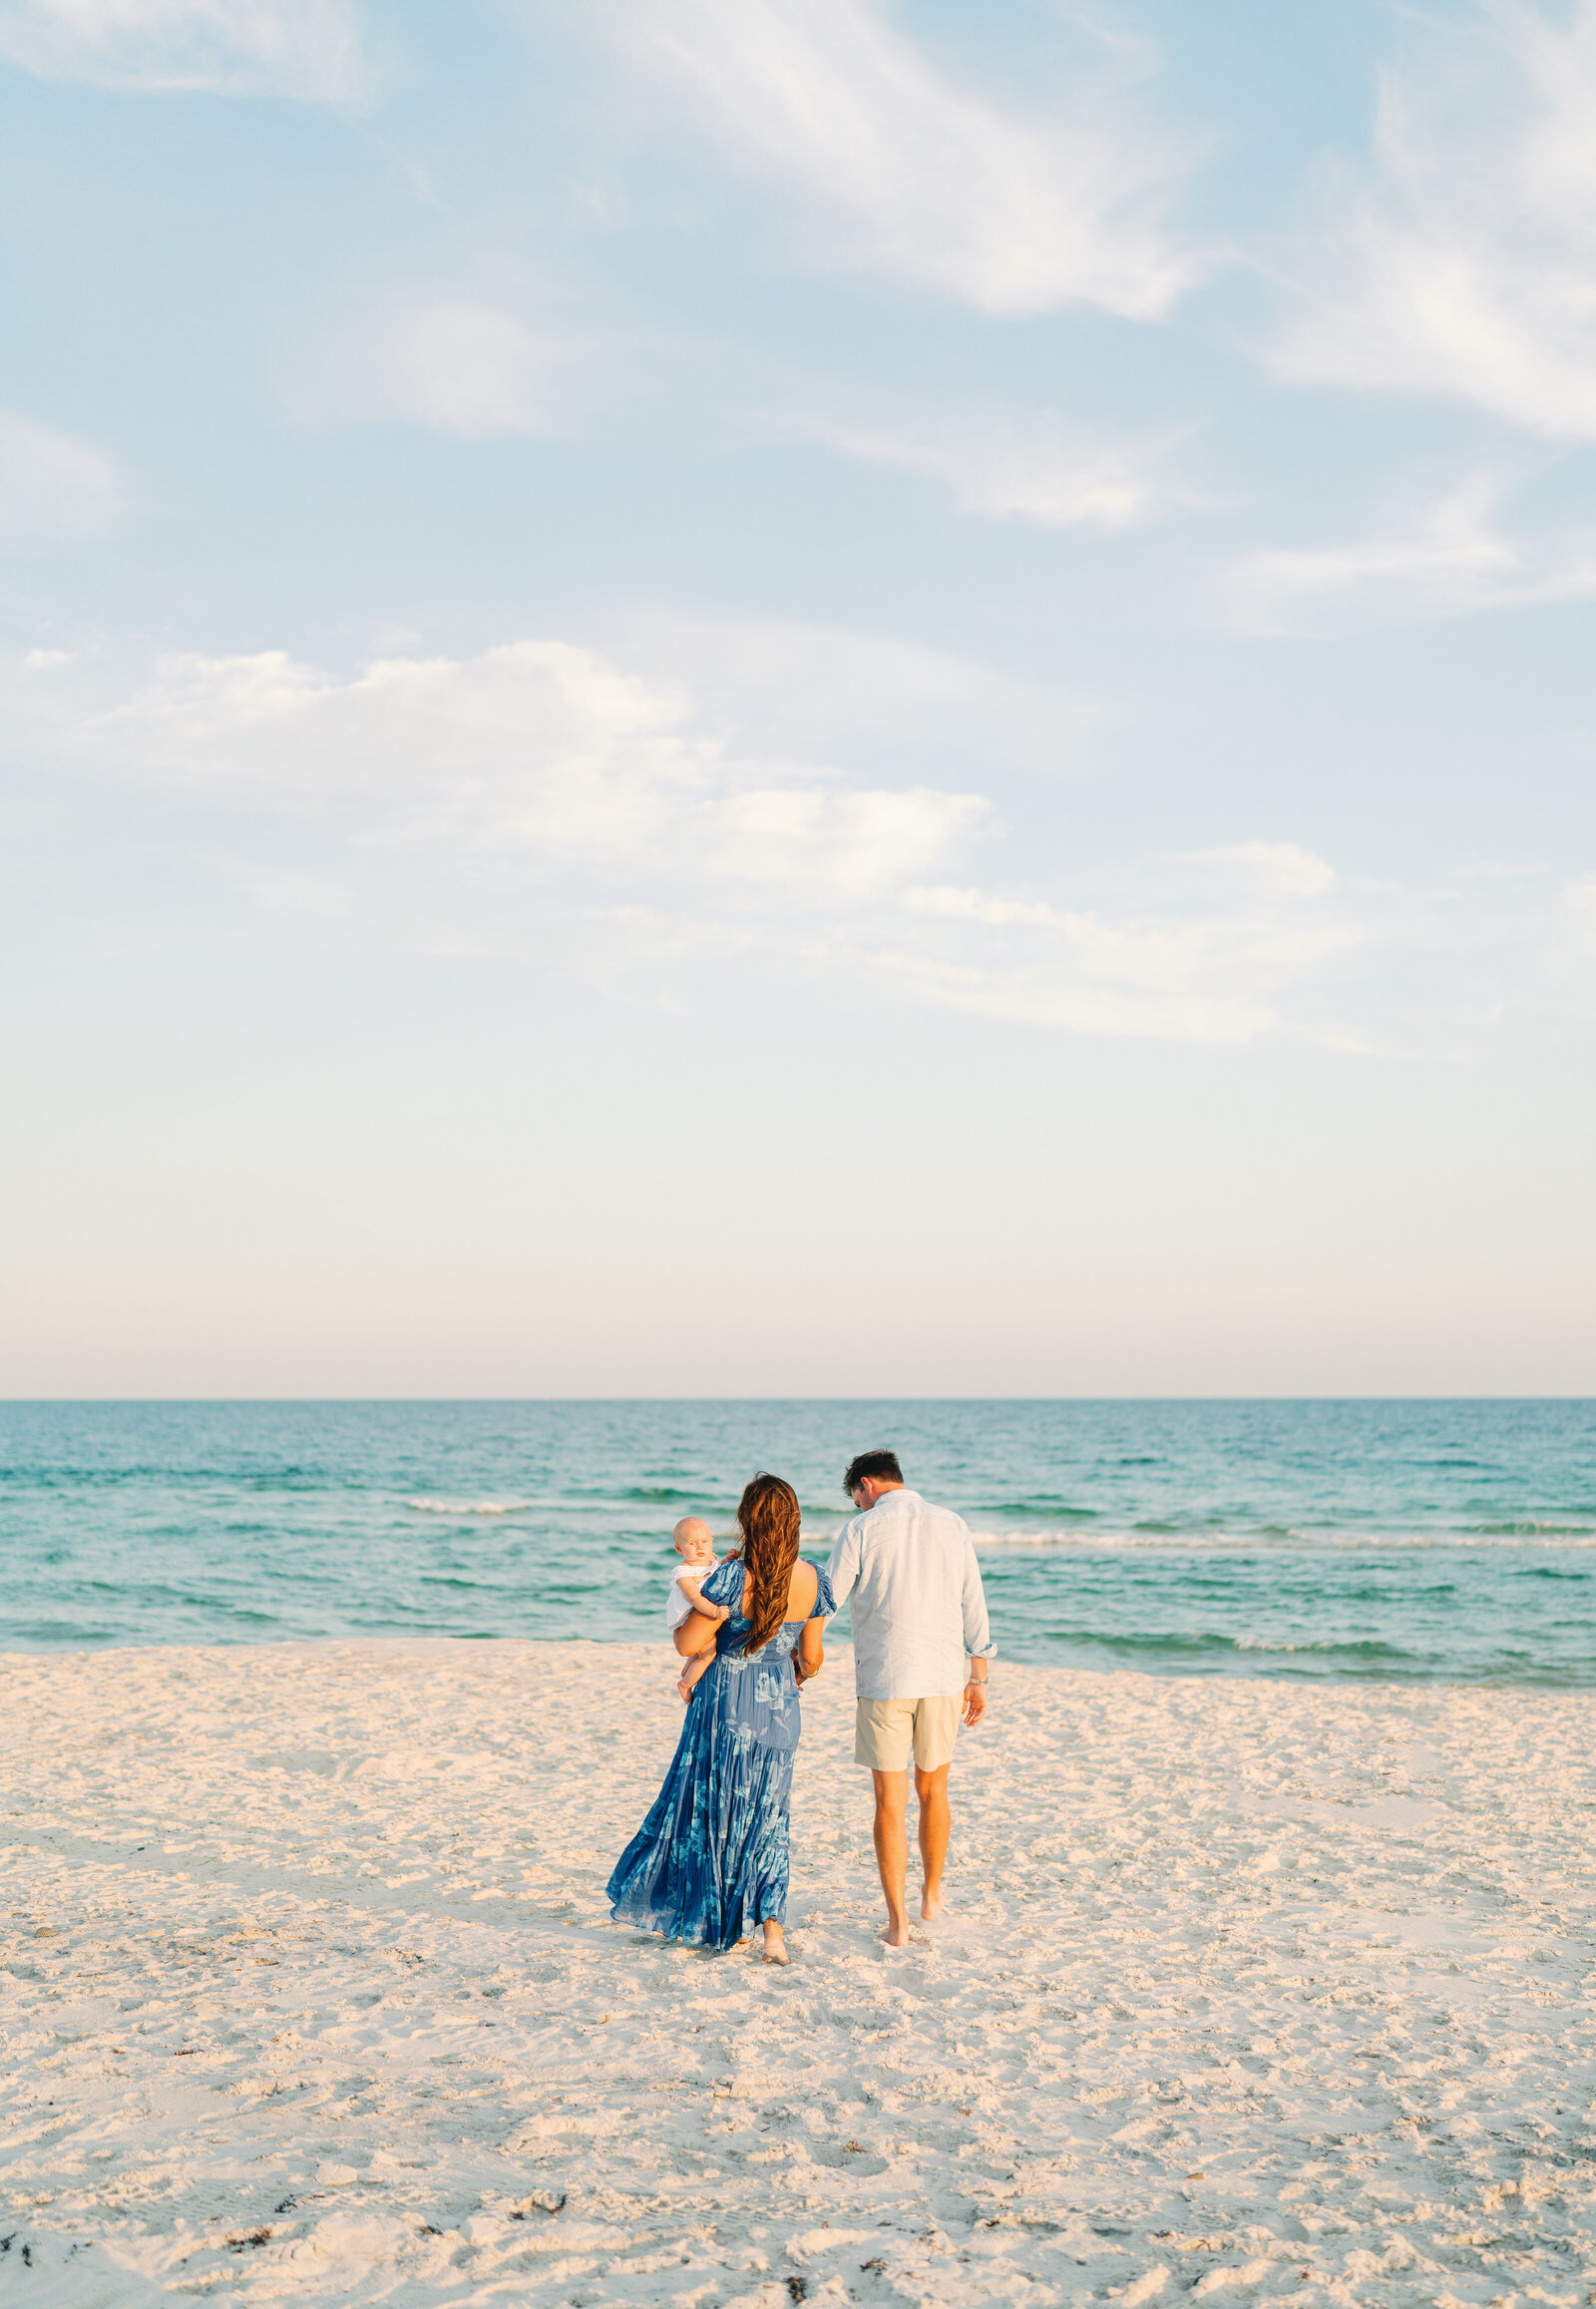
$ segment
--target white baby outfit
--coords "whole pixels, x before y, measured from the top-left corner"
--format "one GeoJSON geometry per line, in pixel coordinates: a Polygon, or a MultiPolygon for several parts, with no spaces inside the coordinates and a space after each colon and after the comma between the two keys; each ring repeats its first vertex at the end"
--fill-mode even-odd
{"type": "Polygon", "coordinates": [[[693,1608],[680,1583],[684,1579],[696,1583],[708,1577],[717,1567],[718,1559],[712,1559],[707,1563],[699,1565],[682,1565],[672,1577],[665,1607],[667,1632],[673,1634],[690,1614],[693,1608]]]}

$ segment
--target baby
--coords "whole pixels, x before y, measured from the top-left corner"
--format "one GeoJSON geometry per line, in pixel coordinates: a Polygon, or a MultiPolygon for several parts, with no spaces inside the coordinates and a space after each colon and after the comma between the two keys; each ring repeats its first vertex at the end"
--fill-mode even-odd
{"type": "MultiPolygon", "coordinates": [[[[674,1526],[673,1543],[681,1565],[671,1581],[666,1607],[667,1630],[672,1634],[694,1611],[717,1625],[729,1616],[727,1607],[703,1601],[699,1592],[702,1581],[717,1567],[712,1534],[704,1520],[688,1515],[674,1526]]],[[[685,1662],[676,1688],[684,1704],[716,1655],[709,1649],[685,1662]]]]}

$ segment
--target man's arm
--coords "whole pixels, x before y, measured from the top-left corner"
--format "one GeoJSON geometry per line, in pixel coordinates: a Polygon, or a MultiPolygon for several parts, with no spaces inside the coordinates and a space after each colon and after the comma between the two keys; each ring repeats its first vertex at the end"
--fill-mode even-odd
{"type": "Polygon", "coordinates": [[[983,1585],[973,1542],[967,1531],[965,1539],[962,1603],[964,1644],[969,1659],[962,1721],[972,1729],[984,1718],[988,1703],[989,1662],[994,1651],[983,1585]]]}
{"type": "Polygon", "coordinates": [[[858,1580],[860,1567],[860,1547],[856,1524],[851,1521],[839,1536],[828,1565],[828,1574],[836,1610],[840,1612],[858,1580]]]}

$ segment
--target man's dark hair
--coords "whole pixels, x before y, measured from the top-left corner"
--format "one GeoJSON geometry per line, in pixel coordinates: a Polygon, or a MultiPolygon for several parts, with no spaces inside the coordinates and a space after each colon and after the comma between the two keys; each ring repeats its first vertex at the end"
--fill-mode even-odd
{"type": "Polygon", "coordinates": [[[843,1488],[850,1499],[858,1484],[867,1477],[900,1483],[904,1481],[901,1466],[896,1454],[888,1450],[876,1450],[863,1453],[855,1457],[846,1471],[843,1488]]]}

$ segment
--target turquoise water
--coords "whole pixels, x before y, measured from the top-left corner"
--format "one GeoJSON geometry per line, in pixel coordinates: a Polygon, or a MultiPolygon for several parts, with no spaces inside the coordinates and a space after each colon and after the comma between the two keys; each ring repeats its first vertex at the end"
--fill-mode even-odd
{"type": "Polygon", "coordinates": [[[742,1481],[761,1466],[787,1475],[800,1490],[809,1551],[824,1551],[847,1512],[838,1480],[856,1449],[895,1446],[915,1486],[963,1513],[978,1535],[998,1649],[1009,1658],[1175,1672],[1596,1685],[1596,1404],[1586,1401],[1450,1402],[642,1402],[0,1404],[0,1548],[7,1648],[267,1640],[340,1635],[659,1637],[672,1521],[693,1510],[729,1534],[742,1481]]]}

